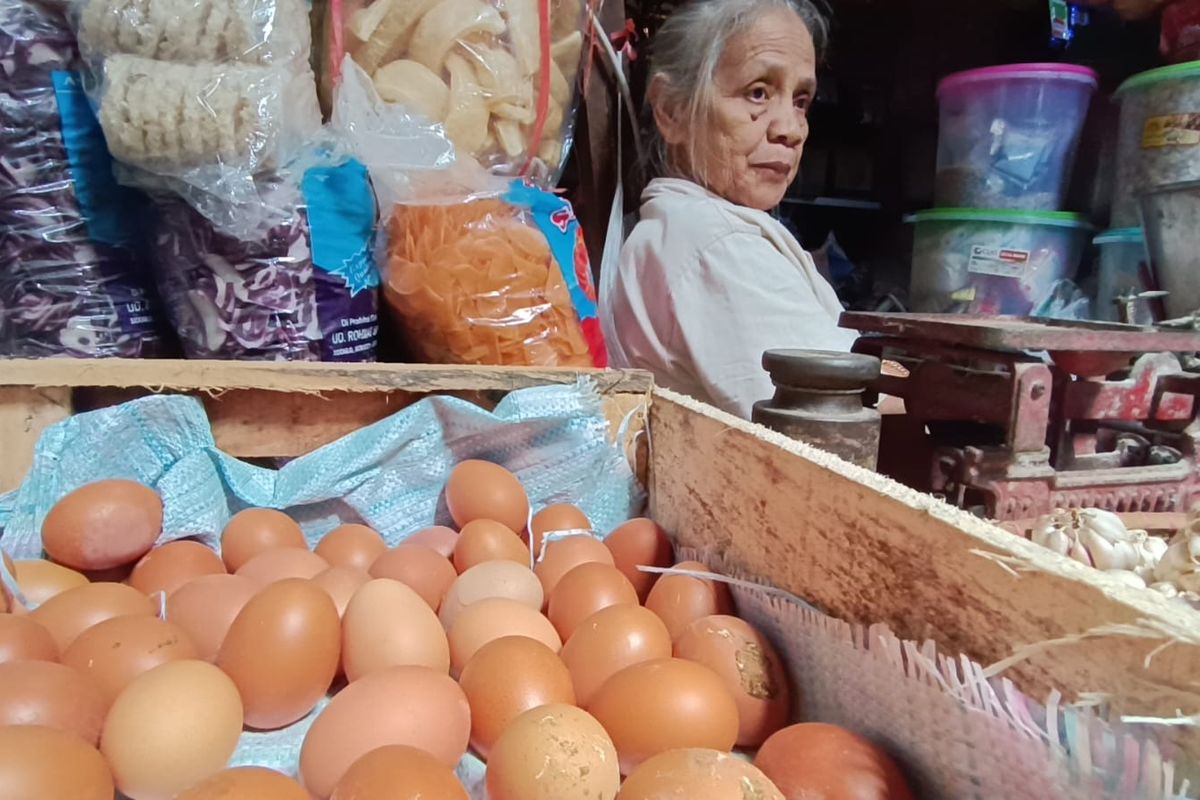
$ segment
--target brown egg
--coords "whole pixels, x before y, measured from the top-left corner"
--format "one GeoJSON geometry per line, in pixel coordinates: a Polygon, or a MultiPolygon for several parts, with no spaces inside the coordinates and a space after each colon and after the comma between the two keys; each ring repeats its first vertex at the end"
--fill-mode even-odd
{"type": "Polygon", "coordinates": [[[638,566],[669,568],[674,562],[673,546],[665,532],[655,523],[648,519],[634,519],[617,528],[603,541],[613,556],[615,565],[633,584],[641,602],[645,601],[651,589],[660,575],[639,571],[638,566]]]}
{"type": "Polygon", "coordinates": [[[396,580],[415,590],[436,613],[446,592],[457,577],[456,569],[445,557],[425,545],[404,543],[380,555],[372,565],[369,571],[372,577],[396,580]]]}
{"type": "Polygon", "coordinates": [[[664,659],[642,663],[626,668],[605,682],[589,704],[588,709],[601,723],[611,736],[619,754],[622,774],[629,774],[643,762],[661,753],[680,748],[704,748],[729,752],[734,747],[738,731],[738,714],[736,705],[718,676],[706,667],[679,659],[664,659]]]}
{"type": "Polygon", "coordinates": [[[569,705],[546,705],[526,712],[511,723],[492,749],[488,763],[486,782],[489,800],[564,800],[571,798],[610,800],[616,797],[620,783],[616,752],[610,738],[597,720],[584,711],[569,705]]]}
{"type": "Polygon", "coordinates": [[[261,587],[247,578],[235,575],[211,575],[194,579],[178,589],[167,598],[165,618],[186,632],[197,649],[198,659],[214,661],[229,629],[237,615],[261,587]]]}
{"type": "Polygon", "coordinates": [[[485,461],[469,460],[461,463],[453,469],[446,485],[445,494],[448,509],[455,523],[460,529],[470,522],[479,519],[494,520],[515,531],[524,529],[529,520],[530,507],[527,494],[517,478],[505,468],[485,461]]]}
{"type": "Polygon", "coordinates": [[[576,630],[563,647],[561,657],[571,673],[578,701],[581,706],[586,707],[606,680],[625,668],[648,661],[669,658],[673,655],[670,634],[658,616],[643,607],[632,605],[619,605],[609,607],[589,617],[576,630]]]}
{"type": "MultiPolygon", "coordinates": [[[[664,621],[674,640],[690,625],[697,620],[710,615],[733,615],[733,602],[727,586],[719,582],[683,575],[663,575],[651,590],[645,602],[645,607],[655,612],[664,621]]],[[[684,562],[674,566],[679,569],[701,572],[712,572],[703,565],[696,562],[684,562]]]]}
{"type": "Polygon", "coordinates": [[[309,713],[328,690],[338,670],[340,659],[341,625],[335,606],[325,591],[305,580],[291,579],[272,584],[255,595],[236,617],[219,651],[216,663],[233,680],[241,697],[246,726],[259,729],[276,729],[295,722],[309,713]]]}
{"type": "Polygon", "coordinates": [[[323,558],[309,551],[289,547],[270,550],[258,554],[246,562],[236,571],[236,575],[247,578],[261,587],[265,587],[276,582],[289,579],[311,579],[330,567],[323,558]]]}
{"type": "Polygon", "coordinates": [[[49,631],[61,653],[71,644],[78,635],[92,626],[111,618],[133,615],[154,616],[158,611],[158,606],[145,595],[129,586],[115,583],[96,583],[77,587],[55,596],[31,612],[31,617],[43,625],[49,631]]]}
{"type": "Polygon", "coordinates": [[[196,649],[187,635],[177,626],[154,617],[139,615],[113,618],[98,624],[81,633],[62,654],[61,662],[90,677],[105,695],[106,704],[111,704],[121,692],[134,678],[160,664],[170,661],[197,658],[196,649]]]}
{"type": "Polygon", "coordinates": [[[35,608],[53,597],[66,591],[89,583],[87,577],[78,572],[49,561],[39,560],[14,561],[14,575],[21,591],[31,608],[35,608]]]}
{"type": "Polygon", "coordinates": [[[226,574],[225,566],[220,556],[212,549],[199,542],[188,540],[178,540],[154,549],[139,561],[128,578],[128,584],[149,596],[159,591],[169,594],[192,579],[211,574],[226,574]]]}
{"type": "Polygon", "coordinates": [[[304,740],[300,757],[300,772],[303,784],[319,800],[325,800],[350,767],[360,758],[379,747],[396,744],[412,746],[427,752],[449,769],[456,767],[466,751],[470,732],[470,708],[461,688],[447,675],[422,667],[395,667],[368,675],[342,689],[318,715],[304,740]]]}
{"type": "Polygon", "coordinates": [[[459,535],[454,529],[443,526],[434,526],[417,532],[409,537],[406,541],[413,544],[420,544],[430,547],[446,558],[452,557],[459,535]]]}
{"type": "Polygon", "coordinates": [[[439,618],[446,629],[451,629],[464,608],[478,601],[492,597],[500,597],[515,600],[539,612],[545,603],[541,583],[527,566],[512,561],[500,560],[481,563],[471,568],[458,577],[447,592],[439,611],[439,618]]]}
{"type": "Polygon", "coordinates": [[[787,724],[791,708],[791,696],[787,674],[781,660],[771,643],[757,630],[748,623],[736,617],[716,615],[700,619],[690,625],[674,643],[674,656],[705,665],[719,676],[737,705],[739,714],[739,730],[737,743],[738,747],[757,748],[769,736],[787,724]]]}
{"type": "Polygon", "coordinates": [[[139,676],[122,693],[110,709],[101,739],[101,751],[111,767],[118,790],[132,800],[171,800],[179,793],[224,768],[235,751],[242,729],[242,710],[237,690],[232,681],[214,665],[205,662],[183,660],[165,663],[139,676]]]}
{"type": "Polygon", "coordinates": [[[363,585],[350,601],[342,622],[343,664],[347,678],[353,682],[368,674],[397,666],[423,666],[442,673],[449,672],[450,653],[446,635],[435,614],[416,592],[400,582],[387,579],[374,579],[363,585]]]}
{"type": "Polygon", "coordinates": [[[136,482],[124,480],[104,480],[85,485],[65,496],[52,507],[42,524],[42,541],[45,551],[54,561],[76,570],[103,570],[133,563],[150,550],[162,531],[163,508],[161,499],[155,490],[136,482]]]}
{"type": "Polygon", "coordinates": [[[457,676],[468,661],[487,643],[508,636],[524,636],[540,641],[556,653],[562,648],[561,639],[548,619],[539,612],[519,602],[505,598],[488,598],[466,607],[461,613],[449,633],[449,640],[451,659],[451,674],[457,676]]]}
{"type": "Polygon", "coordinates": [[[308,544],[300,526],[284,513],[276,510],[251,508],[244,510],[233,516],[222,533],[221,546],[221,555],[229,572],[234,573],[253,557],[268,550],[283,548],[296,548],[308,550],[308,544]]]}
{"type": "Polygon", "coordinates": [[[310,800],[309,795],[299,783],[275,770],[259,767],[237,767],[223,770],[205,779],[175,797],[174,800],[310,800]]]}
{"type": "Polygon", "coordinates": [[[351,599],[361,586],[372,579],[367,572],[354,568],[342,566],[334,566],[311,578],[313,584],[319,586],[328,593],[340,616],[344,616],[345,611],[351,599]]]}
{"type": "Polygon", "coordinates": [[[345,524],[325,535],[313,550],[332,566],[350,567],[362,571],[368,571],[376,559],[388,549],[380,533],[365,525],[355,524],[345,524]]]}
{"type": "MultiPolygon", "coordinates": [[[[552,533],[579,532],[592,532],[592,524],[585,514],[576,506],[568,504],[557,504],[546,507],[533,516],[530,526],[533,536],[535,554],[540,554],[542,545],[546,535],[552,533]]],[[[522,531],[521,537],[524,541],[529,542],[529,531],[522,531]]]]}
{"type": "Polygon", "coordinates": [[[703,749],[678,749],[661,754],[646,761],[626,779],[618,796],[619,800],[672,800],[676,798],[703,798],[707,800],[785,800],[784,796],[774,784],[756,767],[729,753],[703,749]]]}
{"type": "Polygon", "coordinates": [[[611,554],[601,541],[590,535],[577,535],[550,542],[544,549],[544,557],[535,565],[535,572],[542,584],[547,602],[552,595],[559,581],[570,571],[581,564],[594,562],[614,566],[611,554]]]}
{"type": "Polygon", "coordinates": [[[527,710],[549,704],[575,705],[576,699],[569,671],[556,653],[540,642],[524,637],[505,637],[491,642],[481,648],[465,665],[459,681],[471,707],[471,746],[485,761],[494,744],[510,723],[527,710]]]}
{"type": "Polygon", "coordinates": [[[48,631],[42,625],[26,615],[0,614],[0,663],[15,661],[57,661],[59,656],[56,644],[48,631]]]}
{"type": "Polygon", "coordinates": [[[375,749],[355,761],[336,785],[331,800],[468,800],[468,794],[452,770],[424,751],[404,745],[390,745],[375,749]]]}
{"type": "Polygon", "coordinates": [[[911,800],[914,796],[901,770],[888,754],[868,740],[850,731],[829,724],[807,723],[784,728],[769,737],[755,757],[754,764],[775,783],[787,800],[807,800],[814,797],[826,800],[911,800]]]}
{"type": "Polygon", "coordinates": [[[531,562],[531,555],[528,547],[515,532],[500,523],[489,520],[476,520],[464,526],[459,536],[453,554],[453,562],[456,570],[460,574],[482,563],[497,560],[509,560],[528,567],[531,562]]]}
{"type": "Polygon", "coordinates": [[[42,661],[14,661],[0,665],[0,725],[39,725],[73,733],[92,745],[98,741],[109,705],[100,689],[93,681],[76,670],[61,664],[42,661]]]}
{"type": "Polygon", "coordinates": [[[632,585],[615,567],[595,562],[589,562],[572,569],[559,581],[549,602],[547,616],[565,642],[585,620],[604,608],[617,605],[638,605],[637,595],[632,585]]]}
{"type": "Polygon", "coordinates": [[[113,800],[115,789],[111,773],[104,759],[96,749],[73,734],[40,726],[25,725],[0,728],[0,796],[7,800],[113,800]]]}

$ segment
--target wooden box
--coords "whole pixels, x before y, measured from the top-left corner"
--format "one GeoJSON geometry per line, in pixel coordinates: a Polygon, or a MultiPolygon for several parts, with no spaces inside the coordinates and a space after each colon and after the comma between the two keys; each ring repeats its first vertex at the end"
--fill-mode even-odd
{"type": "MultiPolygon", "coordinates": [[[[649,490],[651,514],[683,544],[719,554],[727,563],[802,597],[833,616],[858,624],[884,623],[904,639],[933,641],[948,653],[962,653],[983,664],[997,664],[1026,693],[1038,699],[1057,688],[1068,701],[1102,699],[1120,716],[1171,717],[1200,714],[1200,613],[1143,590],[1126,587],[1096,571],[1060,557],[1002,529],[876,475],[675,394],[655,388],[642,373],[460,367],[52,360],[0,362],[0,491],[14,488],[26,473],[35,442],[43,429],[71,414],[155,392],[187,392],[204,398],[219,446],[237,457],[299,456],[433,393],[455,394],[487,406],[509,391],[529,386],[573,382],[585,374],[596,381],[613,425],[631,420],[643,434],[639,469],[649,490]]],[[[1154,733],[1181,746],[1192,762],[1200,762],[1200,735],[1193,725],[1156,726],[1154,733]]]]}

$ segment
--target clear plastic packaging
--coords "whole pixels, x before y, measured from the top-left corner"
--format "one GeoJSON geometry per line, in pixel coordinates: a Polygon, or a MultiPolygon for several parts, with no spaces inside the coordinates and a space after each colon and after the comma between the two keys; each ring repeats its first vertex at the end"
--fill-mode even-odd
{"type": "Polygon", "coordinates": [[[473,158],[495,174],[528,176],[545,186],[555,182],[569,145],[575,105],[575,87],[584,47],[584,4],[578,0],[440,0],[348,0],[331,4],[332,23],[328,62],[334,86],[339,81],[343,54],[348,54],[371,79],[383,101],[399,105],[440,131],[454,145],[457,158],[473,158]]]}
{"type": "MultiPolygon", "coordinates": [[[[1119,297],[1145,292],[1152,288],[1147,282],[1149,260],[1144,232],[1141,228],[1111,229],[1095,237],[1093,241],[1099,253],[1096,301],[1093,308],[1096,320],[1115,322],[1120,321],[1119,297]]],[[[1130,321],[1136,324],[1148,325],[1154,323],[1149,304],[1137,302],[1134,306],[1136,318],[1130,321]]]]}
{"type": "Polygon", "coordinates": [[[372,255],[375,208],[364,168],[355,162],[309,168],[299,186],[287,177],[264,182],[259,191],[278,208],[290,210],[287,221],[272,228],[265,236],[248,240],[217,230],[213,224],[180,198],[157,197],[153,257],[160,292],[187,357],[249,360],[374,361],[378,329],[377,306],[378,273],[372,255]]]}
{"type": "Polygon", "coordinates": [[[938,89],[940,123],[935,200],[939,207],[985,208],[1059,211],[1070,181],[1076,149],[1097,79],[1092,69],[1062,64],[1014,64],[954,74],[943,80],[938,89]]]}
{"type": "Polygon", "coordinates": [[[1024,212],[1008,210],[937,209],[918,213],[908,219],[915,224],[911,294],[911,306],[915,312],[1008,315],[1028,315],[1054,299],[1063,290],[1063,282],[1074,279],[1092,228],[1081,215],[1059,212],[1024,212]]]}
{"type": "Polygon", "coordinates": [[[163,354],[157,321],[158,306],[149,289],[150,278],[134,245],[144,199],[113,182],[111,161],[76,72],[78,65],[74,36],[65,18],[48,7],[25,0],[16,0],[0,6],[0,355],[15,357],[75,356],[80,357],[145,357],[163,354]]]}
{"type": "Polygon", "coordinates": [[[181,195],[227,231],[248,239],[287,222],[286,217],[269,218],[258,206],[259,177],[293,162],[315,139],[322,125],[310,61],[311,37],[305,0],[75,0],[72,11],[88,73],[88,86],[112,154],[121,163],[120,180],[155,191],[171,190],[181,195]]]}
{"type": "Polygon", "coordinates": [[[397,205],[391,219],[389,259],[385,275],[384,296],[413,355],[427,362],[522,366],[607,367],[607,357],[596,311],[596,298],[581,232],[568,202],[517,181],[503,197],[465,199],[456,203],[431,205],[397,205]]]}

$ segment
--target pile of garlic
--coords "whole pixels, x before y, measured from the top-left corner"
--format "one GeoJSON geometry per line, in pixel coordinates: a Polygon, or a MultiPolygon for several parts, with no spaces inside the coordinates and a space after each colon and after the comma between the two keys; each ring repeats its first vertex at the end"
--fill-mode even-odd
{"type": "Polygon", "coordinates": [[[1188,522],[1169,542],[1140,530],[1129,530],[1115,513],[1097,509],[1074,509],[1057,511],[1038,519],[1030,535],[1034,542],[1087,565],[1100,569],[1132,586],[1154,589],[1169,597],[1200,605],[1200,514],[1193,513],[1188,522]]]}

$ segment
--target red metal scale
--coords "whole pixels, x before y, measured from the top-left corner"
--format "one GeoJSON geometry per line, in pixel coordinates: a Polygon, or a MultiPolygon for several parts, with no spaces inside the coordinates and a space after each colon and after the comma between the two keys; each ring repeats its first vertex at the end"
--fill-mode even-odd
{"type": "Polygon", "coordinates": [[[1200,496],[1200,476],[1196,470],[1200,428],[1197,421],[1200,374],[1185,371],[1178,354],[1200,352],[1200,333],[1159,330],[1116,324],[1062,322],[1024,318],[909,314],[846,313],[840,324],[863,333],[854,350],[899,362],[909,371],[908,377],[881,376],[872,389],[904,399],[908,415],[885,424],[880,453],[881,470],[917,488],[944,496],[949,502],[998,520],[1027,519],[1059,508],[1096,507],[1119,512],[1188,510],[1200,496]]]}

